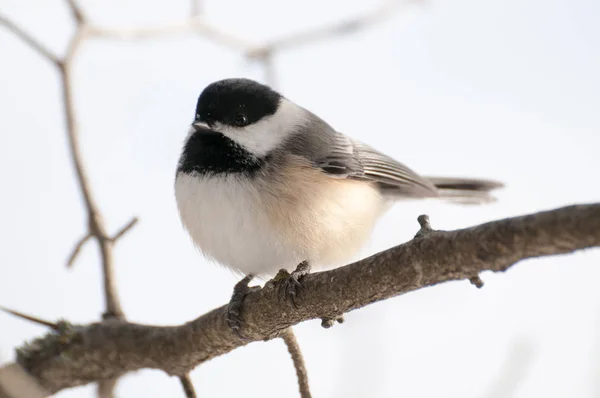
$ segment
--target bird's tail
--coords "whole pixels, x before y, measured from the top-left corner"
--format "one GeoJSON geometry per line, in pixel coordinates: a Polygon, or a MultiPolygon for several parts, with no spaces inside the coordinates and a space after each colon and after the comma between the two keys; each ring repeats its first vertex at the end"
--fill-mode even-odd
{"type": "Polygon", "coordinates": [[[504,187],[502,183],[496,181],[479,179],[458,178],[444,177],[424,177],[436,187],[439,193],[439,197],[455,203],[466,204],[481,204],[493,202],[496,200],[489,192],[504,187]]]}

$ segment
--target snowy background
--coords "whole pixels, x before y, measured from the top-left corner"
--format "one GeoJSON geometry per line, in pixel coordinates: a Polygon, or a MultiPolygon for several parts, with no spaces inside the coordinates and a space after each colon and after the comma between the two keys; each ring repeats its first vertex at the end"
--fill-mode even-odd
{"type": "MultiPolygon", "coordinates": [[[[417,214],[430,214],[434,228],[453,229],[496,219],[578,203],[600,201],[599,173],[600,169],[600,2],[593,0],[429,0],[426,4],[408,7],[372,29],[279,53],[275,59],[277,86],[286,96],[317,113],[340,130],[387,152],[421,173],[494,178],[507,183],[496,204],[480,207],[464,207],[426,201],[397,205],[380,224],[365,254],[378,251],[409,239],[418,230],[417,214]]],[[[568,256],[526,261],[504,274],[482,274],[486,286],[480,291],[465,281],[425,289],[346,314],[346,323],[325,331],[316,320],[296,326],[315,397],[600,397],[600,251],[591,250],[568,256]]],[[[238,75],[262,80],[263,70],[236,52],[192,34],[141,41],[92,40],[85,43],[74,66],[75,102],[81,129],[81,143],[94,192],[112,232],[136,214],[142,221],[116,247],[116,275],[124,310],[131,321],[155,324],[180,324],[228,301],[236,277],[224,269],[207,263],[192,245],[179,223],[173,192],[174,169],[200,90],[214,80],[238,75]]],[[[73,244],[86,229],[86,218],[68,154],[57,70],[4,28],[0,29],[0,304],[51,320],[65,318],[77,323],[96,321],[103,310],[98,254],[94,244],[87,245],[72,271],[64,266],[73,244]]],[[[296,377],[282,340],[255,343],[199,366],[191,375],[200,397],[297,397],[296,377]]],[[[221,28],[258,41],[359,14],[378,5],[377,1],[345,1],[207,0],[202,9],[221,28]]],[[[188,14],[188,1],[82,0],[80,4],[95,23],[106,26],[137,26],[182,20],[188,14]]],[[[60,0],[0,0],[0,12],[11,17],[60,55],[74,29],[67,9],[60,0]]],[[[116,395],[124,397],[183,397],[178,379],[147,369],[121,378],[116,395]]],[[[12,361],[15,347],[46,330],[0,312],[0,362],[12,361]]],[[[57,393],[60,398],[93,396],[93,385],[57,393]]]]}

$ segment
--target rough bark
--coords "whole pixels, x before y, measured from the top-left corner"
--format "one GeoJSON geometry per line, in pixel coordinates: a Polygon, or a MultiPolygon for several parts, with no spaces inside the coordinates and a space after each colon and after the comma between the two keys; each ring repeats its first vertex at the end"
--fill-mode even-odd
{"type": "Polygon", "coordinates": [[[182,376],[201,363],[251,342],[274,338],[289,327],[306,320],[321,318],[335,319],[344,313],[378,301],[443,282],[463,279],[477,282],[481,271],[504,271],[520,260],[535,257],[562,254],[600,245],[600,203],[565,207],[550,211],[501,220],[455,231],[431,231],[425,218],[420,218],[422,227],[415,239],[341,268],[306,276],[295,307],[281,298],[277,282],[268,282],[263,289],[252,293],[246,298],[242,332],[246,338],[242,339],[230,330],[225,321],[225,306],[219,307],[183,325],[168,327],[135,324],[117,318],[87,325],[62,324],[60,328],[18,350],[18,361],[43,387],[52,392],[92,382],[110,379],[126,372],[146,368],[161,369],[172,375],[182,376]]]}

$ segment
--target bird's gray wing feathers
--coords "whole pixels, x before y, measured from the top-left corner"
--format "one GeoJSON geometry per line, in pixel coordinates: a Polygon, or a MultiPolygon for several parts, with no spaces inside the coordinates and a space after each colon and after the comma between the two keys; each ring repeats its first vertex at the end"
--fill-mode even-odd
{"type": "Polygon", "coordinates": [[[409,168],[405,165],[386,155],[365,144],[355,141],[354,146],[354,151],[355,155],[363,166],[364,172],[363,178],[377,182],[383,190],[392,190],[406,195],[422,197],[433,197],[438,196],[436,188],[430,181],[422,177],[409,168]]]}
{"type": "Polygon", "coordinates": [[[392,196],[413,197],[440,197],[463,203],[484,203],[493,200],[488,192],[503,185],[493,181],[472,179],[429,177],[422,177],[403,164],[369,146],[336,131],[321,119],[307,111],[311,122],[298,129],[297,133],[286,143],[285,152],[301,156],[309,160],[315,165],[334,178],[345,178],[369,181],[377,185],[384,194],[392,196]]]}
{"type": "Polygon", "coordinates": [[[382,190],[407,196],[426,197],[433,197],[438,196],[435,186],[428,180],[420,176],[403,164],[365,144],[350,138],[340,133],[335,133],[331,138],[328,151],[321,157],[315,160],[315,164],[324,171],[334,176],[371,181],[377,184],[382,190]]]}

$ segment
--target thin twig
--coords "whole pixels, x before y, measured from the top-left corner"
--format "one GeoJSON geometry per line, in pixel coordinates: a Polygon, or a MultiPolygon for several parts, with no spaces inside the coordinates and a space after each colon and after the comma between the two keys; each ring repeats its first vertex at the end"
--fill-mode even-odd
{"type": "Polygon", "coordinates": [[[127,40],[153,39],[159,37],[167,35],[192,33],[234,50],[245,52],[251,51],[259,47],[258,43],[250,41],[245,38],[235,35],[225,31],[205,20],[204,16],[198,15],[182,21],[168,24],[150,25],[150,26],[130,28],[110,28],[95,26],[88,26],[86,30],[87,35],[91,38],[97,38],[127,40]]]}
{"type": "Polygon", "coordinates": [[[264,78],[266,83],[272,87],[277,87],[276,70],[274,63],[274,52],[268,52],[259,60],[262,64],[264,72],[264,78]]]}
{"type": "Polygon", "coordinates": [[[179,377],[181,384],[186,396],[186,398],[195,398],[197,397],[193,384],[189,375],[189,373],[179,377]]]}
{"type": "Polygon", "coordinates": [[[316,27],[282,37],[268,42],[247,52],[246,55],[251,58],[258,57],[262,57],[262,53],[286,50],[291,48],[295,48],[315,42],[353,33],[371,26],[380,21],[391,16],[402,6],[408,5],[408,1],[391,0],[387,0],[379,7],[362,15],[356,17],[334,22],[320,27],[316,27]]]}
{"type": "Polygon", "coordinates": [[[92,234],[88,233],[80,239],[76,244],[67,262],[67,266],[68,268],[72,267],[75,261],[84,245],[88,240],[92,238],[92,234]]]}
{"type": "Polygon", "coordinates": [[[67,4],[68,5],[72,15],[76,22],[79,26],[83,25],[85,23],[85,19],[84,15],[82,11],[78,5],[75,0],[66,0],[67,4]]]}
{"type": "Polygon", "coordinates": [[[71,83],[70,78],[71,63],[77,51],[79,41],[74,37],[69,47],[67,59],[61,71],[64,109],[66,121],[67,133],[71,158],[75,169],[80,190],[84,200],[88,212],[90,227],[90,232],[93,236],[97,236],[99,231],[95,230],[99,223],[97,219],[99,213],[91,192],[90,184],[82,162],[82,157],[80,150],[78,136],[78,127],[74,109],[74,103],[71,83]]]}
{"type": "Polygon", "coordinates": [[[50,61],[57,66],[60,66],[60,60],[40,43],[39,41],[35,39],[13,22],[0,14],[0,25],[3,25],[10,31],[22,40],[31,48],[34,50],[44,58],[50,61]]]}
{"type": "Polygon", "coordinates": [[[137,217],[133,217],[130,221],[119,230],[111,239],[114,243],[115,242],[121,238],[130,230],[136,225],[139,220],[137,217]]]}
{"type": "MultiPolygon", "coordinates": [[[[103,272],[103,280],[105,303],[105,311],[102,316],[103,319],[125,319],[118,294],[114,277],[113,245],[116,238],[111,239],[107,234],[103,218],[92,194],[90,183],[82,159],[78,138],[78,126],[74,107],[73,90],[71,79],[72,66],[80,46],[87,34],[86,20],[81,10],[75,0],[66,0],[76,23],[76,31],[70,42],[64,61],[60,65],[61,76],[63,89],[63,103],[67,128],[67,134],[71,157],[76,173],[80,189],[87,209],[88,225],[88,235],[96,239],[99,247],[103,272]]],[[[110,379],[99,381],[97,393],[99,398],[109,398],[113,396],[115,386],[119,376],[115,376],[110,379]]],[[[136,218],[116,234],[121,236],[134,225],[137,220],[136,218]]],[[[74,254],[76,255],[78,245],[74,254]]]]}
{"type": "Polygon", "coordinates": [[[67,128],[67,134],[71,158],[77,177],[78,183],[88,214],[88,232],[98,243],[100,249],[103,271],[105,306],[104,319],[111,318],[124,319],[124,314],[120,302],[114,279],[113,241],[107,234],[103,218],[93,197],[89,180],[83,162],[79,144],[78,125],[76,118],[71,77],[71,68],[81,44],[86,34],[84,18],[74,0],[66,0],[77,22],[76,31],[70,42],[66,56],[61,65],[61,75],[63,91],[63,103],[67,128]]]}
{"type": "Polygon", "coordinates": [[[201,3],[200,5],[200,0],[190,0],[190,16],[193,17],[201,14],[202,10],[201,3]]]}
{"type": "Polygon", "coordinates": [[[33,316],[25,314],[21,312],[10,309],[0,305],[0,310],[1,310],[12,315],[23,319],[43,326],[48,327],[54,330],[59,330],[58,324],[33,316]]]}
{"type": "Polygon", "coordinates": [[[267,80],[272,72],[268,70],[269,66],[263,61],[268,54],[309,44],[313,42],[348,34],[367,28],[382,20],[391,16],[401,7],[421,0],[410,0],[406,1],[394,0],[387,0],[379,7],[362,15],[330,24],[320,27],[316,27],[269,41],[263,44],[251,41],[243,37],[231,34],[214,25],[201,16],[199,8],[195,9],[192,2],[192,17],[176,23],[155,25],[132,28],[109,28],[94,26],[87,26],[87,33],[91,38],[133,39],[148,39],[169,34],[196,33],[207,39],[227,47],[244,52],[247,57],[258,59],[265,63],[267,80]]]}
{"type": "MultiPolygon", "coordinates": [[[[63,105],[67,128],[67,133],[71,157],[88,214],[88,231],[85,236],[78,241],[68,260],[68,266],[72,266],[83,246],[92,237],[96,239],[100,248],[103,273],[106,309],[102,319],[113,318],[124,319],[124,314],[121,307],[114,279],[112,247],[116,239],[126,233],[135,223],[138,219],[135,219],[118,232],[115,238],[108,237],[104,222],[92,195],[89,181],[83,164],[78,141],[78,129],[75,113],[71,77],[71,67],[80,45],[87,33],[85,16],[74,0],[65,0],[76,22],[76,31],[69,44],[65,58],[61,60],[51,53],[38,41],[29,35],[10,20],[0,16],[0,24],[4,25],[18,37],[45,58],[51,61],[59,68],[63,93],[63,105]]],[[[114,382],[101,382],[98,392],[101,397],[111,397],[116,378],[114,382]]],[[[6,310],[14,315],[56,329],[58,325],[13,311],[6,310]]]]}
{"type": "Polygon", "coordinates": [[[97,240],[100,250],[103,270],[105,305],[105,312],[102,318],[115,318],[124,319],[124,314],[120,302],[114,278],[113,242],[107,234],[102,216],[92,195],[89,181],[83,163],[78,140],[78,131],[74,108],[72,85],[70,79],[70,65],[77,51],[77,47],[80,42],[77,34],[73,41],[69,55],[61,74],[63,86],[63,96],[65,116],[67,121],[67,133],[71,157],[76,173],[80,189],[87,209],[88,217],[89,233],[97,240]]]}
{"type": "Polygon", "coordinates": [[[119,377],[113,377],[99,382],[98,381],[96,392],[98,398],[114,398],[114,391],[116,387],[119,377]]]}
{"type": "Polygon", "coordinates": [[[496,377],[492,385],[489,386],[486,393],[481,396],[484,398],[503,398],[515,396],[517,391],[530,372],[536,355],[535,346],[532,342],[521,338],[512,342],[512,346],[506,351],[506,356],[496,377]]]}
{"type": "Polygon", "coordinates": [[[301,398],[311,398],[307,372],[304,360],[298,342],[291,327],[284,330],[280,335],[287,347],[294,365],[298,381],[299,389],[301,398]]]}

